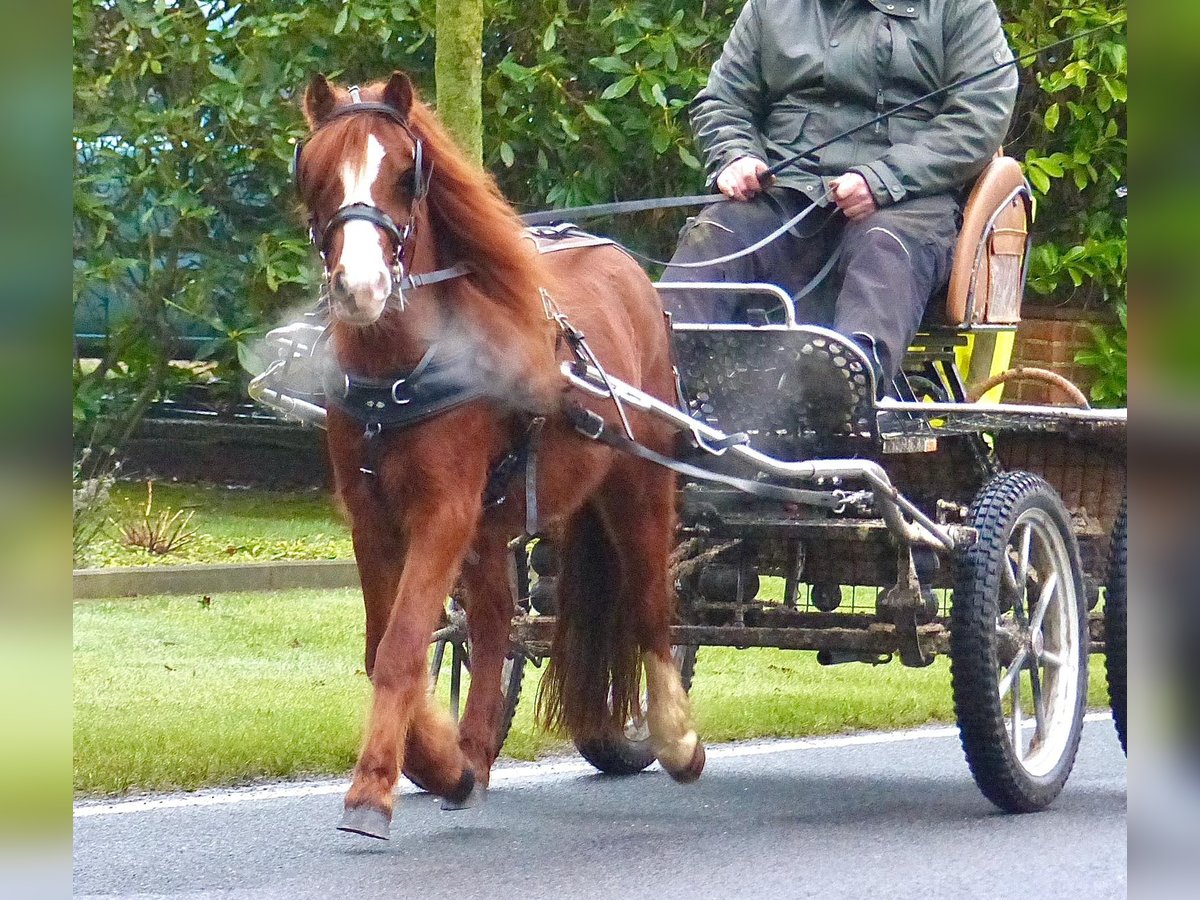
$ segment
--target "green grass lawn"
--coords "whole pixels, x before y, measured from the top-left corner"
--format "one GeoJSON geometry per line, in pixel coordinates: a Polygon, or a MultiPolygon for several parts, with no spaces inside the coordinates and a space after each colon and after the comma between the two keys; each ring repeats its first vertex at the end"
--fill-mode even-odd
{"type": "MultiPolygon", "coordinates": [[[[358,591],[296,591],[267,594],[218,595],[204,606],[194,596],[76,604],[74,610],[74,787],[79,794],[113,794],[138,790],[190,789],[262,779],[347,773],[356,757],[370,689],[362,667],[363,623],[358,591]]],[[[708,742],[767,736],[796,736],[858,729],[904,727],[953,719],[946,660],[924,670],[906,670],[899,665],[819,667],[812,653],[701,647],[692,695],[701,735],[708,742]]],[[[529,665],[517,718],[504,753],[523,760],[566,752],[569,745],[534,728],[532,701],[540,671],[529,665]]],[[[1106,705],[1102,658],[1091,657],[1090,704],[1106,705]]]]}
{"type": "MultiPolygon", "coordinates": [[[[194,539],[178,551],[159,556],[122,543],[116,525],[108,522],[84,553],[82,566],[123,566],[256,561],[278,559],[352,559],[349,529],[334,509],[329,490],[286,492],[155,482],[153,489],[153,519],[163,510],[191,510],[190,527],[196,530],[194,539]]],[[[120,483],[112,489],[110,517],[117,523],[142,517],[147,500],[146,483],[120,483]]]]}

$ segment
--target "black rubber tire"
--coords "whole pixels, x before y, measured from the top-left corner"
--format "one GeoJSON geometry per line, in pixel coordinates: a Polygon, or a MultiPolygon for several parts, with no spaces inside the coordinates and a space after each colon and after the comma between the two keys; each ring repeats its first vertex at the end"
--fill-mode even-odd
{"type": "Polygon", "coordinates": [[[1125,497],[1113,528],[1104,607],[1106,676],[1114,724],[1122,749],[1127,754],[1127,573],[1128,549],[1127,497],[1125,497]]]}
{"type": "Polygon", "coordinates": [[[507,679],[507,684],[504,689],[505,703],[503,715],[497,730],[497,745],[498,750],[503,747],[512,726],[518,706],[522,687],[525,667],[525,658],[522,654],[514,652],[509,657],[512,661],[512,666],[507,679]]]}
{"type": "MultiPolygon", "coordinates": [[[[576,747],[585,760],[605,775],[622,776],[637,774],[656,761],[648,739],[634,740],[622,733],[609,737],[587,741],[575,741],[576,747]]],[[[685,690],[690,690],[695,670],[697,647],[692,645],[674,647],[675,658],[685,690]]]]}
{"type": "Polygon", "coordinates": [[[956,555],[956,579],[951,608],[951,672],[953,697],[963,750],[973,776],[983,795],[1007,812],[1030,812],[1043,809],[1059,795],[1072,769],[1079,744],[1087,695],[1088,635],[1080,556],[1068,513],[1055,490],[1040,477],[1023,471],[999,474],[984,486],[969,509],[968,524],[978,529],[978,542],[956,555]],[[1021,514],[1036,508],[1048,518],[1064,542],[1073,580],[1077,620],[1078,678],[1070,728],[1056,763],[1044,775],[1034,776],[1020,762],[1010,742],[1000,694],[999,632],[1000,594],[1009,539],[1021,514]]]}

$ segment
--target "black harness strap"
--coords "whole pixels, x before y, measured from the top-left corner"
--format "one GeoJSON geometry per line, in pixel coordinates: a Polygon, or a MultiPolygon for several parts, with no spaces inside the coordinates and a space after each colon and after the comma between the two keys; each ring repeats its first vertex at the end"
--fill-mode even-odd
{"type": "Polygon", "coordinates": [[[387,234],[398,249],[404,245],[405,237],[401,230],[390,217],[379,208],[373,205],[359,202],[349,204],[338,209],[331,217],[321,234],[319,249],[323,259],[328,254],[330,243],[338,227],[352,220],[362,220],[383,231],[387,234]]]}
{"type": "Polygon", "coordinates": [[[666,456],[607,428],[603,418],[595,413],[575,403],[564,404],[563,413],[580,434],[617,450],[664,467],[687,477],[726,485],[748,494],[765,499],[833,509],[845,506],[846,496],[843,491],[825,492],[779,486],[715,472],[666,456]]]}
{"type": "Polygon", "coordinates": [[[525,487],[526,515],[525,534],[529,537],[539,536],[540,530],[537,497],[537,453],[541,435],[545,422],[545,418],[540,416],[533,419],[527,432],[527,447],[525,471],[525,487]]]}
{"type": "Polygon", "coordinates": [[[492,467],[483,496],[484,509],[492,508],[502,504],[508,499],[508,487],[513,477],[522,469],[525,474],[525,492],[526,512],[525,533],[527,537],[536,537],[540,532],[537,498],[536,467],[538,446],[545,421],[544,417],[536,416],[530,418],[524,433],[510,452],[492,467]]]}

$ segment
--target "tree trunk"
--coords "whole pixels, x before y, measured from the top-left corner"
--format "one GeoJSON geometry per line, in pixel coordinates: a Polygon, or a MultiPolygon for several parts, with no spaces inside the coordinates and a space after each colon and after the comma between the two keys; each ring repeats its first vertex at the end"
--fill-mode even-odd
{"type": "Polygon", "coordinates": [[[439,116],[465,153],[477,163],[482,163],[482,109],[481,105],[483,0],[436,0],[436,44],[435,67],[437,106],[439,116]]]}

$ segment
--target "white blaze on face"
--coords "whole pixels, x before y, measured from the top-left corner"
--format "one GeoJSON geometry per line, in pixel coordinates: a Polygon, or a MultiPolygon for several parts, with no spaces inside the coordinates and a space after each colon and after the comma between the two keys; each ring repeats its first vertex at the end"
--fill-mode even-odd
{"type": "MultiPolygon", "coordinates": [[[[360,310],[378,314],[391,289],[389,268],[384,257],[384,239],[379,230],[369,222],[353,219],[343,224],[343,243],[339,263],[343,269],[347,288],[357,301],[360,310]]],[[[385,154],[385,148],[374,135],[368,135],[365,156],[356,164],[352,161],[344,162],[341,173],[344,192],[342,207],[357,203],[377,205],[372,197],[372,187],[379,174],[385,154]]]]}

